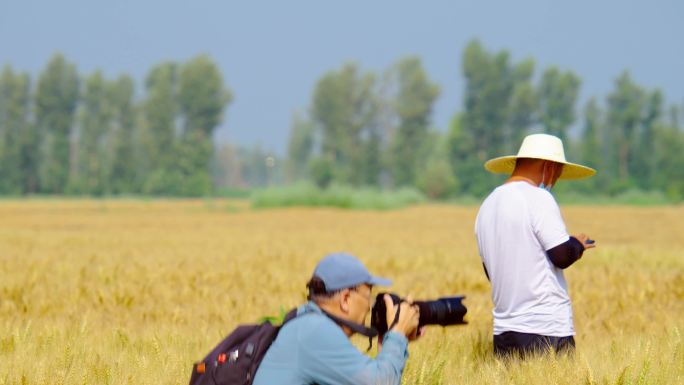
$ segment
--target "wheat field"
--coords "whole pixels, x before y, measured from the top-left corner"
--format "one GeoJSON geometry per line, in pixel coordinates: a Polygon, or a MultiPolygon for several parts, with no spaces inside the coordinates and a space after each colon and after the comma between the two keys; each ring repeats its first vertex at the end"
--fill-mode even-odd
{"type": "MultiPolygon", "coordinates": [[[[431,326],[424,337],[410,345],[410,356],[404,375],[404,384],[684,384],[684,206],[654,208],[566,206],[561,208],[570,232],[587,232],[599,245],[566,271],[574,307],[577,349],[574,357],[543,357],[520,362],[502,362],[492,358],[490,289],[477,254],[472,226],[478,207],[427,205],[392,211],[346,211],[334,209],[290,209],[250,210],[247,202],[227,200],[40,200],[0,201],[0,384],[187,384],[192,363],[206,354],[224,335],[240,323],[251,323],[266,315],[276,315],[305,301],[305,283],[319,258],[332,251],[349,251],[363,260],[373,273],[394,279],[394,292],[420,299],[459,294],[466,295],[468,325],[443,328],[431,326]]],[[[366,348],[363,339],[353,339],[360,348],[366,348]]]]}

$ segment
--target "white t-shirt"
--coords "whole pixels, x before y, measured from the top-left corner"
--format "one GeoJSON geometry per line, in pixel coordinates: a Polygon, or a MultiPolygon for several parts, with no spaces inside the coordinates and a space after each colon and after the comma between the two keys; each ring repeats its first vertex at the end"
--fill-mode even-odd
{"type": "Polygon", "coordinates": [[[572,307],[562,269],[556,268],[547,256],[545,251],[570,240],[556,201],[548,191],[525,182],[511,182],[496,188],[485,200],[480,208],[476,221],[475,229],[480,255],[489,275],[492,287],[494,335],[511,331],[561,337],[574,335],[572,307]]]}

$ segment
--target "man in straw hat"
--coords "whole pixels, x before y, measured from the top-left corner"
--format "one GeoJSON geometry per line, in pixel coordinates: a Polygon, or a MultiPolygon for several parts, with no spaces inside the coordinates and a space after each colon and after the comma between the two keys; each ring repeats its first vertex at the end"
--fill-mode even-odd
{"type": "Polygon", "coordinates": [[[487,161],[484,166],[489,172],[511,174],[505,183],[493,190],[480,207],[475,226],[479,252],[486,274],[492,285],[494,350],[499,358],[515,354],[523,357],[529,353],[553,349],[557,352],[572,352],[575,346],[572,307],[563,270],[581,258],[584,250],[596,246],[585,234],[569,236],[558,206],[550,190],[558,179],[578,179],[595,175],[593,169],[566,161],[562,141],[553,135],[536,134],[525,137],[517,155],[500,157],[487,161]]]}

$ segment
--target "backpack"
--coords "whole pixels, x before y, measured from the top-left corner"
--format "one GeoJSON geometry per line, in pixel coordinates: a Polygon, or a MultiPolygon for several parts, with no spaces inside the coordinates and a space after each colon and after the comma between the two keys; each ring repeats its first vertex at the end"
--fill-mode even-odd
{"type": "Polygon", "coordinates": [[[267,321],[254,325],[240,325],[217,345],[203,360],[194,364],[190,380],[190,385],[251,385],[258,367],[282,326],[296,316],[296,309],[292,309],[285,317],[282,325],[276,326],[267,321]]]}

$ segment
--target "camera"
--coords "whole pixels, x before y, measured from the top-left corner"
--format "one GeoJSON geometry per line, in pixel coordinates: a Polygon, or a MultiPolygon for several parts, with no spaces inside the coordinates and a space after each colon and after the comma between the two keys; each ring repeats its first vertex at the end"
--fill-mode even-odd
{"type": "MultiPolygon", "coordinates": [[[[418,328],[426,325],[439,325],[444,326],[462,324],[466,324],[464,319],[467,309],[462,303],[464,296],[456,296],[454,297],[444,297],[436,300],[424,301],[414,301],[413,304],[418,306],[420,315],[418,328]]],[[[371,326],[377,330],[381,339],[391,326],[387,324],[386,305],[384,299],[384,294],[390,294],[392,301],[396,305],[406,300],[393,293],[379,293],[376,297],[375,303],[371,312],[371,326]]],[[[397,311],[394,322],[397,322],[399,315],[397,311]]]]}

